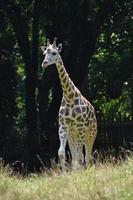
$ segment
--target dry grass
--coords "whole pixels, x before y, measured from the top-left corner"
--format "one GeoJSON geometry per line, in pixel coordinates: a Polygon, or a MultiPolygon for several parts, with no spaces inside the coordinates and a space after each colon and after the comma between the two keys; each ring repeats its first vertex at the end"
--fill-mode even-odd
{"type": "Polygon", "coordinates": [[[0,200],[61,200],[67,200],[71,199],[76,200],[133,200],[133,158],[129,156],[126,161],[122,162],[122,161],[115,164],[107,160],[104,164],[97,163],[88,168],[87,170],[71,171],[67,173],[62,173],[58,170],[55,172],[54,170],[46,173],[42,173],[42,175],[31,174],[29,177],[23,178],[16,176],[12,176],[10,171],[6,166],[6,168],[1,165],[0,170],[0,200]]]}

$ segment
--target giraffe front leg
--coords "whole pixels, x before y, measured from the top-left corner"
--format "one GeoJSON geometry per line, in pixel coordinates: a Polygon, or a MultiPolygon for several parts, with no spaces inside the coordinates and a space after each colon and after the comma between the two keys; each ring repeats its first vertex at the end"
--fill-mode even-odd
{"type": "Polygon", "coordinates": [[[58,154],[61,167],[64,172],[65,170],[65,151],[67,140],[67,134],[63,129],[61,126],[59,129],[59,135],[60,143],[60,147],[58,151],[58,154]]]}

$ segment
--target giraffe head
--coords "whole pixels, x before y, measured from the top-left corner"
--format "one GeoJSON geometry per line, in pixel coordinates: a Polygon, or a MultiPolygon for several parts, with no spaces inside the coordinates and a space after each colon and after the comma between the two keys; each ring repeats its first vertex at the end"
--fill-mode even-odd
{"type": "Polygon", "coordinates": [[[46,46],[41,46],[42,52],[43,50],[43,55],[45,55],[45,57],[42,63],[42,67],[45,68],[49,65],[55,64],[59,62],[60,60],[60,53],[62,48],[62,44],[58,44],[60,45],[56,46],[56,40],[58,39],[54,38],[54,40],[53,44],[50,44],[50,42],[48,38],[47,41],[47,46],[45,47],[46,46]]]}

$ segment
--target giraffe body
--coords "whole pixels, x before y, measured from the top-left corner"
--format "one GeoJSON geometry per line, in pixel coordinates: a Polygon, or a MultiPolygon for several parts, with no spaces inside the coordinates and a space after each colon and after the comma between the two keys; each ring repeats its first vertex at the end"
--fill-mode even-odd
{"type": "Polygon", "coordinates": [[[47,45],[47,50],[45,50],[45,54],[46,54],[45,58],[42,64],[43,67],[47,67],[45,66],[55,63],[57,68],[63,92],[63,95],[59,112],[59,131],[60,147],[58,153],[62,169],[65,169],[65,151],[67,140],[68,142],[72,157],[72,164],[73,168],[76,168],[85,162],[87,165],[89,161],[92,149],[96,136],[97,132],[97,123],[94,109],[90,102],[85,99],[77,88],[71,80],[65,69],[63,62],[59,54],[59,47],[56,47],[56,45],[55,40],[52,45],[48,44],[49,42],[48,40],[47,45]],[[84,160],[83,151],[83,144],[85,147],[85,158],[84,160]],[[52,56],[56,53],[56,56],[52,56]],[[51,58],[54,57],[53,59],[51,58]]]}

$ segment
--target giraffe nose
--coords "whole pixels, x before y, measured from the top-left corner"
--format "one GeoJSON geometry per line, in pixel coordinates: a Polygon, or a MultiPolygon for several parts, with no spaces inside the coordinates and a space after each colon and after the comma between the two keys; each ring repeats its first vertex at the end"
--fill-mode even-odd
{"type": "Polygon", "coordinates": [[[48,63],[48,61],[44,61],[42,64],[42,67],[47,67],[48,63]]]}

